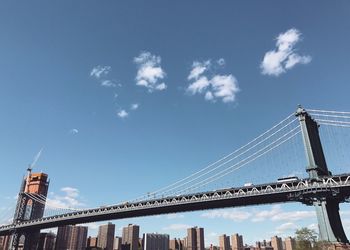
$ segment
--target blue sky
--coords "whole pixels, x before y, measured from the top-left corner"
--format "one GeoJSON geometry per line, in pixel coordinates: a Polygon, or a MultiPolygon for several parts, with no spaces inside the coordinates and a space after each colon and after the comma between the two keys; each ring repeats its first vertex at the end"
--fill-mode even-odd
{"type": "MultiPolygon", "coordinates": [[[[295,1],[291,2],[271,1],[232,2],[166,1],[68,1],[50,2],[38,1],[22,2],[13,1],[0,3],[0,29],[2,33],[0,41],[0,144],[2,177],[0,199],[2,208],[9,205],[18,191],[21,178],[25,170],[39,150],[44,148],[34,170],[49,173],[51,198],[64,202],[69,200],[78,206],[91,207],[134,198],[191,174],[244,144],[294,111],[299,103],[307,107],[335,110],[350,110],[348,95],[349,91],[350,18],[348,1],[295,1]]],[[[145,232],[169,232],[171,236],[184,236],[186,225],[205,226],[209,242],[217,242],[217,234],[240,232],[251,242],[277,233],[292,234],[295,227],[314,225],[313,209],[297,204],[284,205],[242,208],[235,210],[221,210],[213,214],[207,211],[179,215],[116,221],[118,228],[130,222],[138,223],[145,232]],[[251,219],[264,210],[283,217],[273,219],[271,214],[258,221],[251,219]],[[285,219],[290,211],[299,211],[303,215],[294,220],[285,219]]],[[[350,229],[349,206],[343,207],[348,236],[350,229]]],[[[281,173],[288,174],[296,169],[282,169],[281,173]]],[[[258,182],[257,177],[245,176],[258,182]]],[[[304,166],[302,161],[298,170],[304,166]]]]}

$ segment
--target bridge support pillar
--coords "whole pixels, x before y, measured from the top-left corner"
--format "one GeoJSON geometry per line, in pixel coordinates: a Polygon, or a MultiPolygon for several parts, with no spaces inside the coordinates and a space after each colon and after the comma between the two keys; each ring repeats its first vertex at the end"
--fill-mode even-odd
{"type": "Polygon", "coordinates": [[[316,210],[317,220],[318,218],[319,236],[320,240],[323,241],[335,242],[348,243],[348,240],[344,231],[339,213],[339,203],[336,201],[327,200],[323,201],[318,201],[313,203],[316,210]]]}
{"type": "MultiPolygon", "coordinates": [[[[332,174],[328,169],[321,142],[318,129],[319,125],[312,118],[305,109],[299,107],[295,115],[299,117],[306,155],[308,163],[306,170],[308,173],[311,181],[318,181],[319,177],[327,176],[331,176],[332,174]]],[[[339,210],[339,201],[330,198],[317,197],[313,203],[315,208],[319,227],[319,237],[321,241],[336,242],[347,243],[349,242],[345,234],[340,217],[339,210]]]]}

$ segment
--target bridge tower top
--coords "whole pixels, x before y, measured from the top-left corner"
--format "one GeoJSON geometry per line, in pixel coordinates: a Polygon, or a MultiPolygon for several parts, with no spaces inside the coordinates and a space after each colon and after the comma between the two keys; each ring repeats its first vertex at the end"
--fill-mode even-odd
{"type": "Polygon", "coordinates": [[[320,138],[319,131],[319,126],[317,123],[310,115],[306,110],[299,105],[295,115],[299,118],[305,150],[306,155],[308,163],[306,170],[308,173],[310,178],[317,179],[318,177],[331,175],[331,173],[328,169],[323,150],[322,145],[320,138]]]}

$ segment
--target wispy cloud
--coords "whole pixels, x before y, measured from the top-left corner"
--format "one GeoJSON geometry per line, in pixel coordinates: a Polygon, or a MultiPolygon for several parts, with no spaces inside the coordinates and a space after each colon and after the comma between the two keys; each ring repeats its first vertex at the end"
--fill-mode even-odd
{"type": "Polygon", "coordinates": [[[162,81],[166,75],[165,71],[161,68],[161,57],[153,55],[149,52],[145,51],[140,53],[140,55],[134,58],[134,63],[137,65],[138,69],[136,77],[136,83],[138,86],[142,86],[147,88],[149,92],[153,92],[155,90],[165,90],[168,86],[162,81]]]}
{"type": "Polygon", "coordinates": [[[188,229],[186,228],[190,228],[193,226],[186,224],[172,224],[168,226],[163,228],[164,231],[182,231],[188,229]]]}
{"type": "Polygon", "coordinates": [[[249,220],[253,222],[260,222],[268,220],[271,221],[280,221],[293,222],[303,220],[309,218],[314,218],[316,215],[314,211],[303,210],[289,211],[284,211],[280,205],[274,205],[271,209],[263,210],[252,209],[252,210],[229,209],[229,210],[226,209],[214,210],[207,212],[201,214],[201,217],[212,219],[218,218],[229,219],[236,221],[240,221],[249,220]]]}
{"type": "Polygon", "coordinates": [[[130,109],[133,110],[135,110],[139,108],[139,104],[138,103],[134,103],[133,105],[132,103],[130,109]]]}
{"type": "Polygon", "coordinates": [[[102,76],[106,76],[111,70],[111,67],[109,66],[104,66],[99,65],[95,66],[92,70],[91,69],[90,76],[94,77],[98,79],[102,77],[102,76]]]}
{"type": "MultiPolygon", "coordinates": [[[[193,95],[198,94],[204,94],[205,100],[210,101],[216,101],[217,99],[221,99],[223,103],[227,103],[235,101],[236,95],[239,91],[238,82],[235,77],[231,74],[225,75],[217,74],[213,69],[213,64],[210,59],[202,62],[196,61],[192,63],[192,68],[187,78],[190,82],[190,83],[186,90],[189,94],[193,95]]],[[[225,60],[221,58],[214,63],[216,67],[221,67],[225,64],[225,60]]]]}
{"type": "Polygon", "coordinates": [[[47,199],[47,203],[46,201],[47,206],[57,208],[76,208],[81,207],[86,205],[80,201],[79,196],[79,190],[75,188],[71,187],[64,187],[59,190],[64,194],[60,195],[56,195],[55,193],[50,193],[49,197],[47,199]]]}
{"type": "Polygon", "coordinates": [[[123,109],[124,110],[120,110],[117,114],[120,118],[125,118],[129,115],[128,112],[127,112],[123,109]]]}
{"type": "Polygon", "coordinates": [[[114,80],[108,79],[110,77],[107,77],[111,70],[112,69],[111,66],[104,66],[98,65],[93,68],[90,73],[90,76],[96,78],[100,84],[100,86],[108,88],[114,88],[118,86],[121,86],[121,84],[117,84],[114,80]]]}
{"type": "Polygon", "coordinates": [[[201,214],[201,218],[202,217],[213,219],[219,218],[228,219],[235,221],[241,221],[249,219],[252,215],[252,213],[238,209],[231,209],[229,210],[214,210],[207,212],[201,214]]]}
{"type": "Polygon", "coordinates": [[[189,80],[196,79],[206,71],[210,68],[211,64],[211,61],[209,60],[202,62],[197,61],[193,62],[192,67],[192,69],[187,79],[189,80]]]}
{"type": "Polygon", "coordinates": [[[184,215],[182,214],[169,214],[165,217],[168,219],[177,219],[184,218],[184,215]]]}
{"type": "Polygon", "coordinates": [[[106,87],[116,87],[117,85],[111,80],[104,80],[102,81],[101,82],[101,86],[106,87]]]}
{"type": "Polygon", "coordinates": [[[276,40],[276,48],[267,52],[264,57],[260,65],[261,70],[262,74],[267,75],[279,76],[281,74],[292,68],[298,64],[308,64],[312,60],[311,56],[307,55],[300,55],[295,52],[295,46],[301,39],[301,32],[294,28],[292,28],[283,33],[279,34],[276,40]]]}
{"type": "Polygon", "coordinates": [[[271,220],[274,221],[296,221],[303,220],[303,219],[315,217],[316,215],[315,211],[293,211],[291,212],[281,212],[271,217],[271,220]]]}
{"type": "Polygon", "coordinates": [[[286,232],[290,232],[293,231],[293,232],[300,227],[294,223],[290,222],[286,222],[288,223],[284,223],[276,227],[276,233],[277,235],[282,234],[286,232]]]}
{"type": "Polygon", "coordinates": [[[75,128],[69,130],[69,134],[75,135],[79,133],[79,130],[75,128]]]}

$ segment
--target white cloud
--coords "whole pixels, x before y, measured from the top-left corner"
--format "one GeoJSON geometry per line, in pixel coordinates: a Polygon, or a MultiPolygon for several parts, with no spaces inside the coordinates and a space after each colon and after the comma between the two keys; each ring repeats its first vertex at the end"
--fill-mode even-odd
{"type": "Polygon", "coordinates": [[[263,221],[267,219],[272,219],[270,218],[280,213],[281,213],[281,209],[279,205],[274,205],[271,210],[266,210],[254,211],[254,216],[252,217],[252,221],[254,222],[258,222],[263,221]]]}
{"type": "Polygon", "coordinates": [[[193,62],[192,67],[192,69],[188,77],[188,80],[196,79],[206,71],[210,68],[211,64],[211,61],[209,60],[202,62],[197,61],[193,62]]]}
{"type": "Polygon", "coordinates": [[[201,214],[200,216],[205,218],[214,219],[220,218],[224,219],[228,219],[236,221],[242,221],[249,220],[253,222],[260,222],[268,220],[268,221],[279,222],[277,221],[293,222],[303,220],[310,218],[315,218],[316,216],[315,211],[309,210],[283,211],[280,205],[273,205],[270,209],[264,210],[252,209],[250,210],[232,209],[212,210],[201,214]]]}
{"type": "Polygon", "coordinates": [[[164,90],[168,87],[167,86],[165,83],[161,83],[156,86],[156,90],[164,90]]]}
{"type": "Polygon", "coordinates": [[[62,190],[60,191],[67,193],[65,194],[69,197],[78,197],[79,195],[79,190],[75,188],[69,187],[64,187],[60,189],[62,190]]]}
{"type": "Polygon", "coordinates": [[[290,231],[288,232],[293,231],[294,231],[300,227],[295,224],[291,222],[286,222],[288,223],[281,224],[280,226],[276,227],[276,234],[280,234],[290,231]]]}
{"type": "Polygon", "coordinates": [[[251,217],[252,215],[250,212],[238,210],[239,209],[231,209],[229,210],[214,210],[207,212],[201,214],[201,218],[202,217],[213,219],[218,218],[229,219],[235,221],[242,221],[247,219],[251,217]]]}
{"type": "Polygon", "coordinates": [[[163,228],[164,231],[182,231],[192,227],[191,225],[185,224],[172,224],[168,226],[163,228]]]}
{"type": "Polygon", "coordinates": [[[307,227],[312,230],[318,231],[319,228],[317,223],[313,223],[307,226],[307,227]]]}
{"type": "Polygon", "coordinates": [[[211,91],[207,91],[205,95],[205,100],[206,100],[210,101],[214,99],[214,97],[211,91]]]}
{"type": "Polygon", "coordinates": [[[110,66],[105,66],[97,65],[99,66],[95,66],[92,70],[91,69],[90,76],[92,76],[98,79],[103,76],[105,76],[110,72],[111,68],[110,66]]]}
{"type": "Polygon", "coordinates": [[[303,220],[303,219],[315,217],[316,215],[315,211],[292,211],[290,212],[282,212],[278,213],[271,217],[271,220],[274,221],[284,221],[282,220],[289,221],[294,221],[303,220]]]}
{"type": "Polygon", "coordinates": [[[218,98],[222,98],[222,101],[226,103],[228,102],[232,102],[235,100],[235,96],[236,94],[239,90],[237,81],[234,76],[230,75],[217,75],[212,78],[211,82],[213,90],[213,95],[218,98]]]}
{"type": "Polygon", "coordinates": [[[104,80],[101,82],[101,86],[106,87],[116,87],[117,86],[113,81],[109,80],[104,80]]]}
{"type": "Polygon", "coordinates": [[[141,52],[139,56],[134,58],[134,61],[138,67],[138,70],[136,78],[136,84],[139,86],[143,86],[147,88],[149,92],[153,92],[155,90],[165,90],[168,86],[163,82],[159,82],[165,78],[166,74],[164,70],[160,66],[161,61],[161,57],[153,55],[149,52],[141,52]]]}
{"type": "Polygon", "coordinates": [[[122,110],[118,112],[117,115],[121,118],[125,118],[129,115],[128,112],[124,111],[126,110],[122,110]]]}
{"type": "Polygon", "coordinates": [[[59,208],[76,208],[80,207],[85,206],[85,204],[79,201],[79,190],[75,188],[69,187],[64,187],[59,190],[65,194],[62,195],[57,195],[53,193],[50,193],[48,198],[47,199],[46,204],[48,207],[59,208]]]}
{"type": "Polygon", "coordinates": [[[208,80],[206,76],[202,76],[194,82],[188,86],[187,91],[188,91],[192,94],[201,93],[210,85],[210,81],[208,80]]]}
{"type": "Polygon", "coordinates": [[[267,220],[276,221],[289,221],[287,222],[303,220],[307,218],[311,218],[316,216],[314,211],[301,210],[293,211],[284,211],[282,210],[280,205],[275,205],[271,208],[273,209],[265,210],[255,211],[253,216],[252,217],[252,222],[258,222],[267,220]]]}
{"type": "Polygon", "coordinates": [[[299,30],[293,28],[288,30],[284,33],[279,34],[279,35],[276,39],[276,49],[267,52],[264,57],[260,65],[261,70],[262,74],[267,75],[272,75],[277,76],[285,72],[293,67],[298,64],[307,64],[312,60],[311,56],[305,55],[307,56],[302,56],[296,53],[294,47],[301,39],[301,34],[299,30]]]}
{"type": "Polygon", "coordinates": [[[219,234],[215,232],[211,232],[207,235],[209,235],[209,237],[217,237],[218,235],[219,234]]]}
{"type": "Polygon", "coordinates": [[[184,218],[184,215],[182,214],[169,214],[165,217],[168,219],[177,219],[184,218]]]}
{"type": "Polygon", "coordinates": [[[135,103],[133,104],[132,104],[130,108],[131,110],[135,110],[139,108],[139,104],[135,103]]]}
{"type": "Polygon", "coordinates": [[[70,130],[69,129],[69,134],[70,134],[74,135],[79,133],[78,129],[74,128],[70,130]]]}
{"type": "MultiPolygon", "coordinates": [[[[238,83],[236,79],[232,74],[226,75],[215,74],[210,78],[204,74],[211,69],[212,65],[211,60],[206,61],[202,62],[195,61],[192,66],[192,69],[188,77],[188,80],[193,80],[187,88],[187,92],[192,95],[197,94],[201,94],[205,93],[205,100],[211,101],[215,101],[217,99],[221,99],[224,103],[233,102],[235,99],[236,95],[239,90],[238,83]]],[[[222,57],[221,59],[217,60],[217,64],[220,66],[224,65],[225,61],[222,57]]]]}

